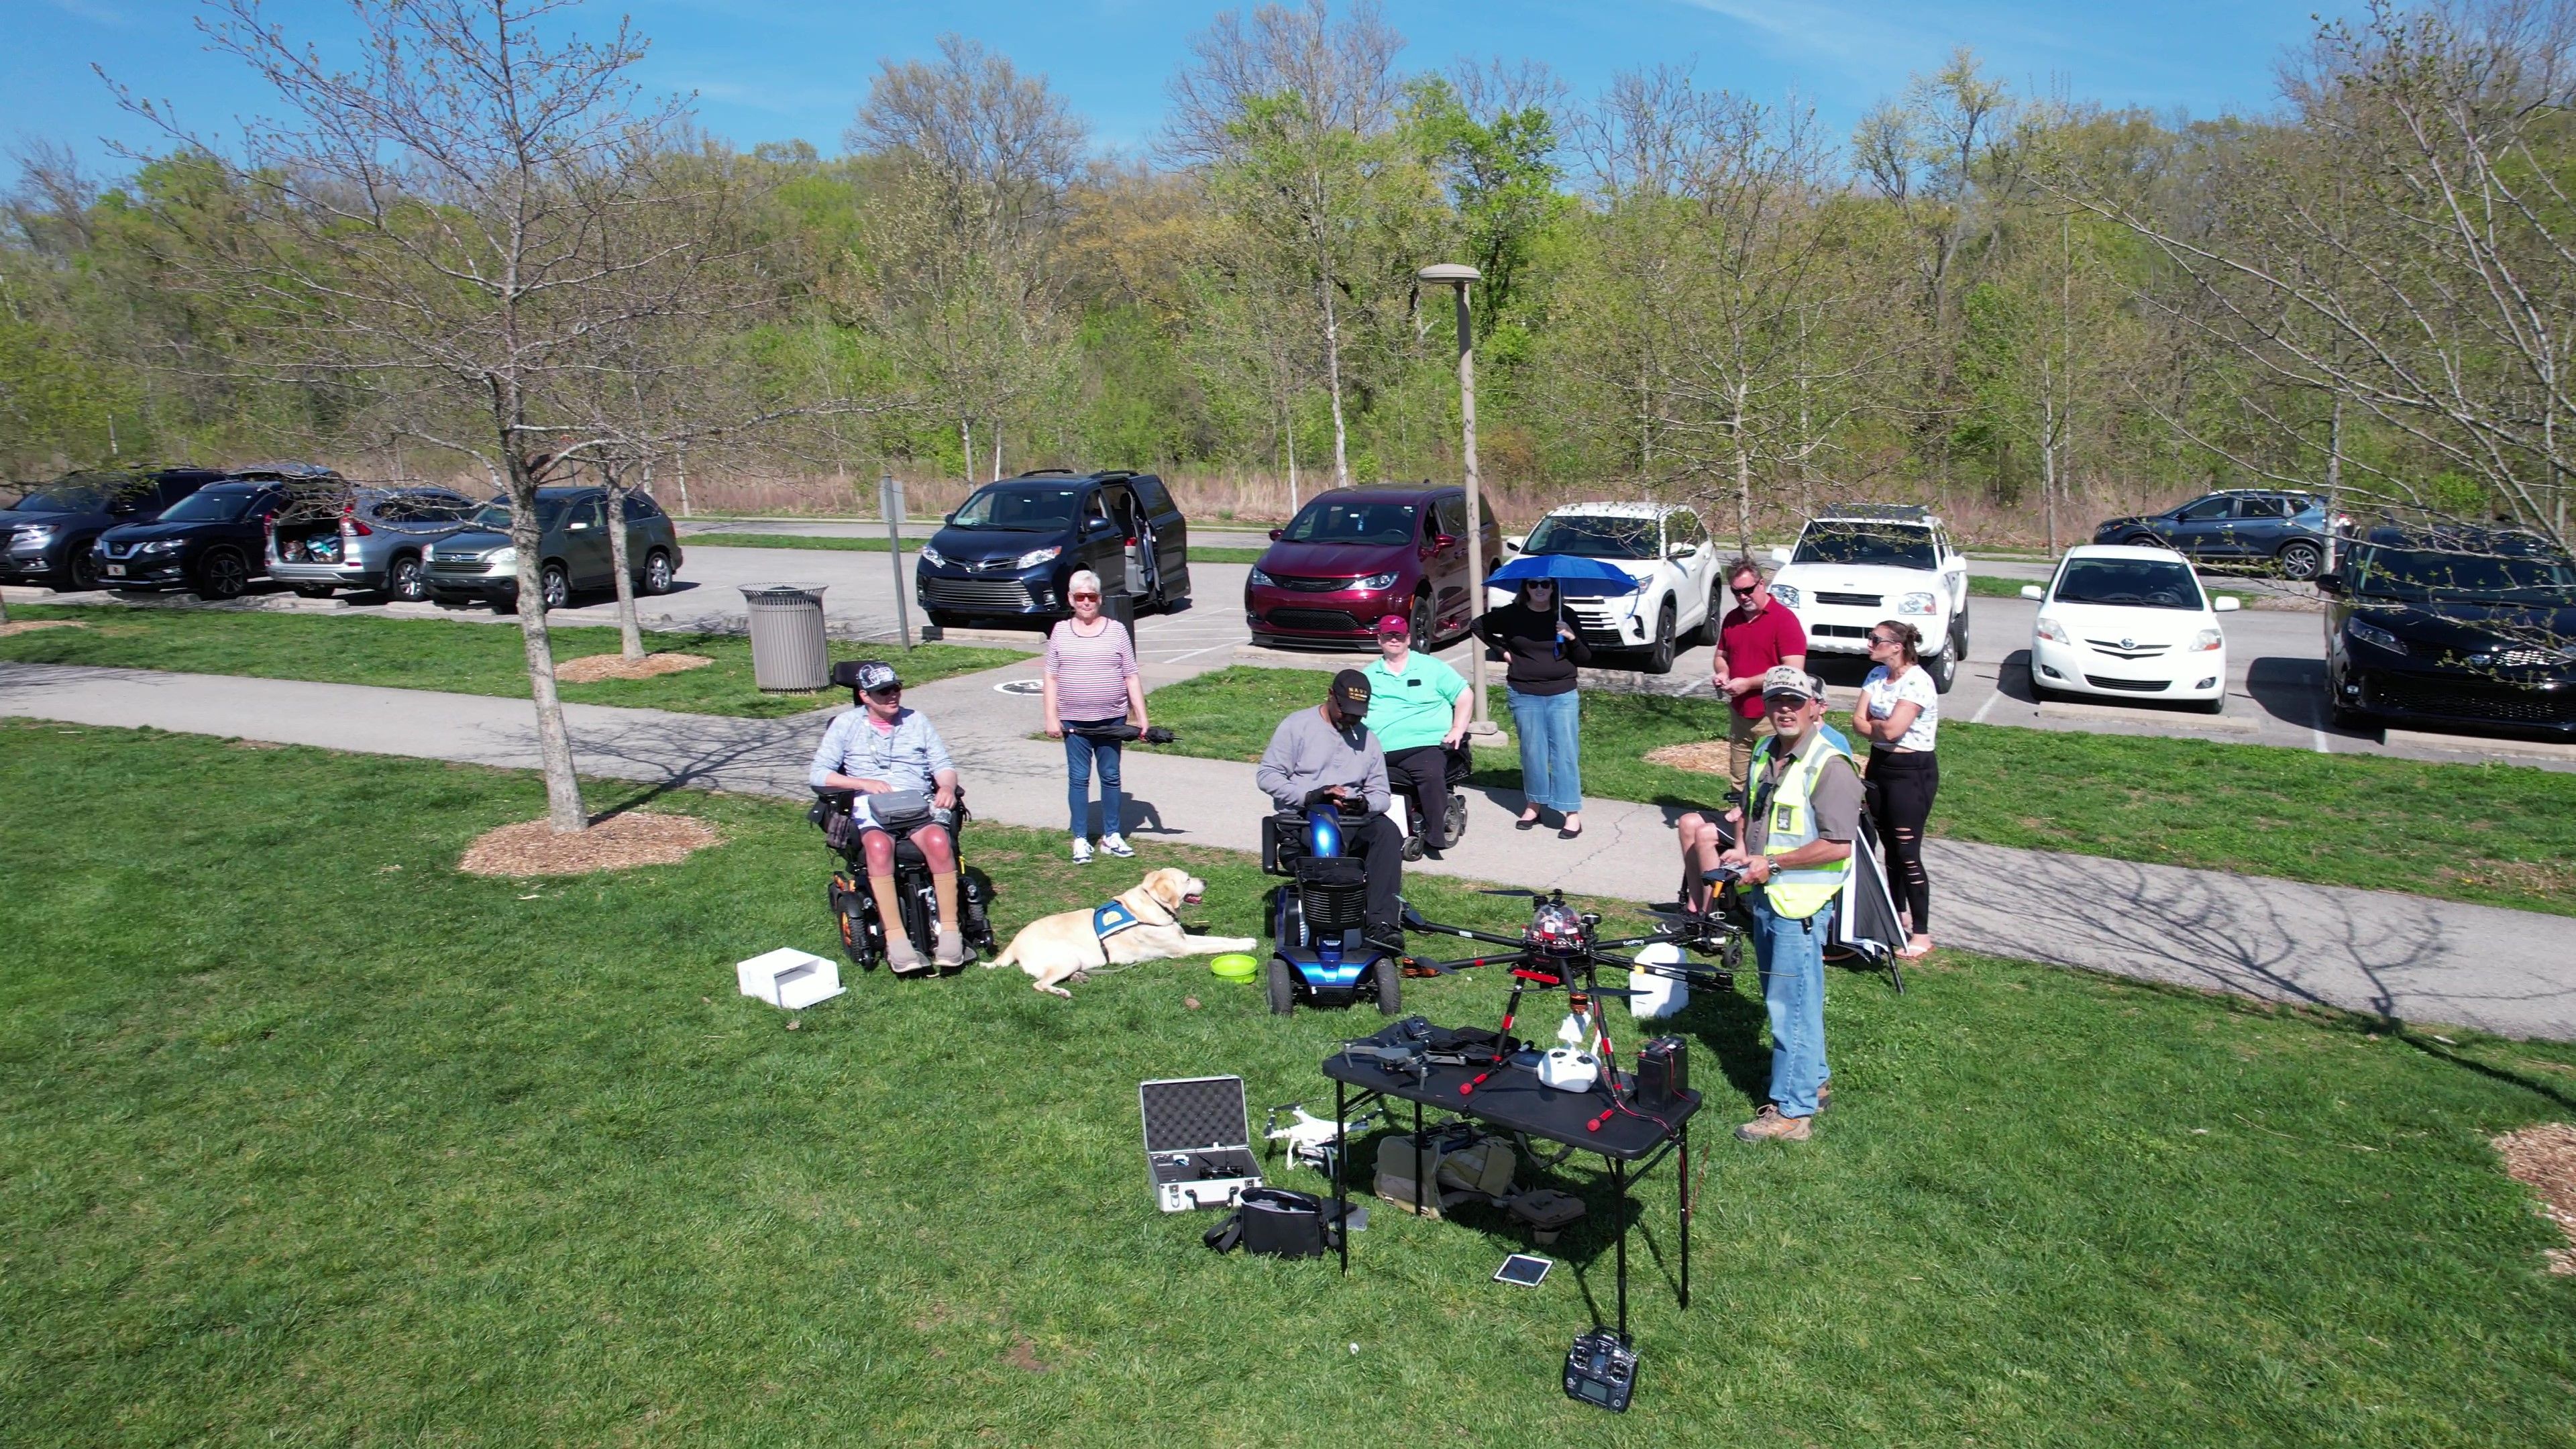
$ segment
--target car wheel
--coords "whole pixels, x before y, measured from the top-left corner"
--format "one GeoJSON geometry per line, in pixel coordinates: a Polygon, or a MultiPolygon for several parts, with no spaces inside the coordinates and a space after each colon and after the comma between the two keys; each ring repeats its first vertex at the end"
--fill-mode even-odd
{"type": "Polygon", "coordinates": [[[2313,579],[2321,572],[2323,553],[2316,544],[2304,541],[2294,541],[2281,548],[2277,556],[2277,566],[2282,577],[2294,581],[2305,581],[2313,579]]]}
{"type": "Polygon", "coordinates": [[[1923,666],[1930,674],[1935,685],[1936,693],[1945,694],[1950,692],[1955,681],[1957,669],[1957,660],[1952,651],[1946,647],[1941,654],[1920,660],[1923,666]]]}
{"type": "Polygon", "coordinates": [[[2330,721],[2336,728],[2356,732],[2375,733],[2379,727],[2375,716],[2367,710],[2336,702],[2329,705],[2330,721]]]}
{"type": "Polygon", "coordinates": [[[1707,609],[1702,625],[1694,632],[1692,644],[1714,647],[1720,642],[1721,627],[1726,611],[1723,584],[1712,584],[1707,609]]]}
{"type": "Polygon", "coordinates": [[[334,594],[336,586],[331,584],[309,583],[298,583],[290,586],[297,596],[308,599],[328,599],[334,594]]]}
{"type": "Polygon", "coordinates": [[[1285,1016],[1293,1014],[1295,1000],[1295,985],[1292,968],[1284,958],[1274,955],[1269,958],[1267,970],[1267,990],[1269,1006],[1272,1014],[1285,1016]]]}
{"type": "Polygon", "coordinates": [[[2164,540],[2151,533],[2141,532],[2133,534],[2122,540],[2124,545],[2138,547],[2169,547],[2164,540]]]}
{"type": "Polygon", "coordinates": [[[1374,971],[1377,981],[1377,1002],[1382,1015],[1390,1017],[1402,1015],[1402,971],[1400,961],[1394,955],[1380,957],[1374,971]]]}
{"type": "Polygon", "coordinates": [[[100,567],[87,541],[78,541],[71,546],[67,569],[69,576],[69,591],[90,591],[100,586],[100,567]]]}
{"type": "Polygon", "coordinates": [[[1646,652],[1642,665],[1642,672],[1658,675],[1669,674],[1675,658],[1676,604],[1668,598],[1659,610],[1654,645],[1646,652]]]}
{"type": "Polygon", "coordinates": [[[2225,694],[2220,695],[2210,700],[2196,702],[2199,711],[2211,715],[2223,715],[2226,703],[2225,694]]]}
{"type": "Polygon", "coordinates": [[[218,548],[209,552],[197,567],[196,590],[202,599],[226,602],[239,597],[246,589],[249,577],[247,566],[240,555],[229,549],[218,548]]]}
{"type": "Polygon", "coordinates": [[[406,554],[395,559],[389,564],[386,576],[385,592],[394,600],[406,602],[418,602],[426,598],[428,593],[424,571],[419,556],[406,554]]]}
{"type": "Polygon", "coordinates": [[[561,564],[547,564],[541,572],[541,594],[545,611],[550,612],[564,608],[569,604],[571,592],[568,575],[561,564]]]}
{"type": "Polygon", "coordinates": [[[1950,646],[1948,652],[1954,662],[1965,662],[1969,657],[1969,626],[1967,613],[1963,610],[1953,621],[1950,633],[1950,646]]]}
{"type": "Polygon", "coordinates": [[[1435,623],[1430,597],[1426,592],[1415,596],[1410,613],[1410,648],[1429,652],[1434,646],[1435,623]]]}
{"type": "Polygon", "coordinates": [[[647,595],[663,595],[670,591],[674,578],[670,556],[666,551],[656,548],[648,554],[639,583],[640,592],[647,595]]]}

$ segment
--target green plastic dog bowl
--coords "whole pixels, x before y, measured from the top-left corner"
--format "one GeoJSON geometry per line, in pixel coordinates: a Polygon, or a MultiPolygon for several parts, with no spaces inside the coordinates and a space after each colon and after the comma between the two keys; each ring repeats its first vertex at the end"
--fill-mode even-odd
{"type": "Polygon", "coordinates": [[[1253,980],[1260,968],[1256,958],[1248,954],[1229,953],[1216,956],[1211,963],[1211,970],[1214,975],[1235,983],[1247,983],[1253,980]]]}

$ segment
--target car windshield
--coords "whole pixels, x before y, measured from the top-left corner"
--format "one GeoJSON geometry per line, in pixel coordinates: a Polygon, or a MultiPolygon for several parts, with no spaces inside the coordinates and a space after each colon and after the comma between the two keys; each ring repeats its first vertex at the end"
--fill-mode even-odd
{"type": "Polygon", "coordinates": [[[949,522],[960,529],[980,529],[1058,532],[1071,522],[1079,503],[1081,489],[1067,485],[1006,484],[987,487],[974,494],[949,522]]]}
{"type": "MultiPolygon", "coordinates": [[[[496,499],[484,505],[472,518],[472,527],[490,532],[507,533],[511,526],[511,506],[507,501],[496,499]]],[[[561,521],[566,507],[565,501],[558,498],[539,498],[537,505],[540,532],[551,530],[561,521]]]]}
{"type": "Polygon", "coordinates": [[[2396,548],[2382,545],[2356,547],[2349,564],[2355,594],[2404,601],[2447,600],[2563,606],[2576,603],[2576,565],[2565,558],[2526,554],[2485,554],[2396,548]]]}
{"type": "Polygon", "coordinates": [[[2070,560],[2064,567],[2054,589],[2055,602],[2192,610],[2204,608],[2199,582],[2189,566],[2177,560],[2094,558],[2070,560]]]}
{"type": "Polygon", "coordinates": [[[97,512],[106,510],[109,499],[107,486],[95,483],[65,481],[46,485],[32,490],[9,506],[14,512],[97,512]]]}
{"type": "Polygon", "coordinates": [[[1358,502],[1319,499],[1302,509],[1283,533],[1285,541],[1296,542],[1402,545],[1413,543],[1419,510],[1417,505],[1388,502],[1358,502]]]}
{"type": "Polygon", "coordinates": [[[1542,520],[1525,542],[1524,553],[1564,555],[1612,560],[1644,560],[1658,557],[1658,524],[1653,518],[1574,514],[1553,514],[1542,520]]]}
{"type": "Polygon", "coordinates": [[[160,514],[162,522],[232,522],[238,520],[257,494],[257,490],[247,488],[207,487],[195,492],[160,514]]]}
{"type": "Polygon", "coordinates": [[[1929,529],[1896,525],[1857,523],[1818,523],[1809,525],[1802,534],[1792,561],[1796,563],[1875,565],[1932,570],[1939,564],[1929,529]]]}

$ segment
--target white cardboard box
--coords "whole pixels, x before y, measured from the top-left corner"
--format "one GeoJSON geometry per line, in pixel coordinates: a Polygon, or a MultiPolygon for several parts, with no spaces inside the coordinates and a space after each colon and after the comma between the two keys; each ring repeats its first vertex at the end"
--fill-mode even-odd
{"type": "Polygon", "coordinates": [[[737,980],[740,993],[786,1009],[801,1009],[836,996],[844,992],[835,961],[791,948],[780,948],[737,963],[737,980]]]}

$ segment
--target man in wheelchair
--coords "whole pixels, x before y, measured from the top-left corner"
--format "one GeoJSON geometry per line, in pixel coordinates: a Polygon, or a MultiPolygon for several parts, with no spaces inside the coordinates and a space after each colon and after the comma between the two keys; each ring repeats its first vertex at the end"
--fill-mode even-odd
{"type": "Polygon", "coordinates": [[[849,792],[849,828],[858,831],[870,888],[882,924],[888,965],[898,975],[965,964],[965,946],[959,927],[959,866],[954,836],[960,792],[958,774],[943,741],[925,716],[902,705],[902,685],[893,667],[880,661],[844,662],[833,667],[832,682],[853,688],[856,707],[832,720],[809,770],[809,784],[829,801],[838,792],[849,792]],[[897,895],[896,856],[899,839],[916,849],[930,874],[936,896],[938,925],[933,961],[926,967],[904,928],[897,895]]]}
{"type": "Polygon", "coordinates": [[[1365,725],[1372,690],[1368,678],[1358,670],[1344,669],[1335,675],[1325,701],[1317,708],[1293,713],[1277,727],[1256,771],[1256,782],[1283,814],[1302,816],[1309,808],[1330,800],[1338,809],[1344,853],[1360,859],[1366,878],[1365,937],[1372,946],[1400,955],[1404,949],[1399,919],[1404,839],[1384,813],[1389,799],[1389,781],[1382,745],[1365,725]]]}

